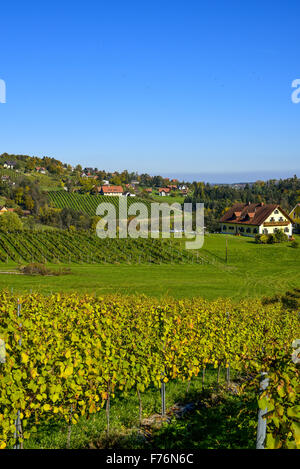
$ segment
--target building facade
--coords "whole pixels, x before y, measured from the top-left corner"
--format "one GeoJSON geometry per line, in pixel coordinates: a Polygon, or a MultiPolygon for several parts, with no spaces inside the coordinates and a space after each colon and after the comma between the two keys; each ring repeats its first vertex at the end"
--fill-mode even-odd
{"type": "Polygon", "coordinates": [[[290,218],[292,219],[293,223],[293,227],[295,232],[300,233],[300,203],[298,203],[293,209],[290,214],[290,218]]]}
{"type": "Polygon", "coordinates": [[[292,236],[292,219],[278,204],[266,204],[262,203],[256,204],[236,204],[225,213],[220,220],[221,233],[239,235],[254,237],[258,234],[272,234],[280,230],[290,237],[292,236]]]}

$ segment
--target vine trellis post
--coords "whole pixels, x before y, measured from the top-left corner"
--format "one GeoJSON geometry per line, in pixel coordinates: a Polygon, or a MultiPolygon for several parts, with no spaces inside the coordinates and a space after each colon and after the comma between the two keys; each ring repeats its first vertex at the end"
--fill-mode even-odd
{"type": "MultiPolygon", "coordinates": [[[[228,366],[226,368],[226,378],[227,386],[229,385],[230,381],[230,363],[228,363],[228,366]]],[[[227,322],[229,327],[229,321],[230,313],[228,312],[226,312],[227,322]]]]}
{"type": "MultiPolygon", "coordinates": [[[[259,409],[258,415],[257,436],[256,445],[256,449],[264,449],[265,447],[267,423],[265,416],[268,410],[267,411],[267,406],[263,409],[259,409]]],[[[260,389],[261,393],[266,390],[269,384],[269,380],[268,376],[266,372],[262,372],[261,375],[260,389]]]]}
{"type": "MultiPolygon", "coordinates": [[[[15,441],[14,449],[23,449],[23,444],[24,443],[20,442],[20,438],[22,438],[22,427],[20,413],[20,409],[18,409],[16,418],[15,423],[15,431],[14,435],[15,441]]],[[[21,312],[21,304],[19,299],[18,298],[17,311],[17,317],[20,318],[21,312]]],[[[18,342],[20,347],[22,346],[22,338],[20,337],[18,342]]],[[[22,325],[21,323],[20,323],[19,324],[20,329],[22,325]]]]}

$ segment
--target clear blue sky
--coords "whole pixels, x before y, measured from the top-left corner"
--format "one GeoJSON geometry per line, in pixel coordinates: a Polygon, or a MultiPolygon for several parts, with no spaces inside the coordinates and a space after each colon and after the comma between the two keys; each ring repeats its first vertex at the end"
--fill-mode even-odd
{"type": "Polygon", "coordinates": [[[264,174],[278,172],[284,174],[298,170],[300,177],[300,106],[291,102],[291,82],[300,76],[300,5],[298,1],[265,1],[137,0],[27,1],[1,2],[0,76],[7,84],[7,104],[0,104],[0,152],[19,153],[54,157],[70,163],[110,170],[136,170],[153,174],[238,172],[264,174]]]}

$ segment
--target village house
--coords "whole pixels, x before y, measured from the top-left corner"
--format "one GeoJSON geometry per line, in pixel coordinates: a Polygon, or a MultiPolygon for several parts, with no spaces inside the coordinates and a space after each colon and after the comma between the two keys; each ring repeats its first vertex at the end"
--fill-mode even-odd
{"type": "Polygon", "coordinates": [[[0,206],[0,215],[7,212],[13,212],[16,210],[13,208],[7,208],[4,206],[0,206]]]}
{"type": "Polygon", "coordinates": [[[255,237],[256,234],[271,234],[281,229],[287,236],[292,237],[292,218],[277,204],[251,203],[246,204],[240,203],[234,205],[224,214],[220,220],[221,228],[222,233],[248,236],[255,237]]]}
{"type": "Polygon", "coordinates": [[[296,232],[300,232],[300,203],[298,203],[293,209],[290,214],[290,217],[293,221],[293,226],[296,232]]]}
{"type": "Polygon", "coordinates": [[[170,189],[168,188],[159,188],[159,195],[162,196],[168,196],[170,192],[170,189]]]}
{"type": "Polygon", "coordinates": [[[136,197],[136,194],[134,193],[129,192],[131,191],[127,191],[123,193],[124,196],[129,197],[136,197]]]}
{"type": "Polygon", "coordinates": [[[6,161],[3,166],[4,168],[9,169],[15,169],[16,165],[16,162],[12,161],[6,161]]]}
{"type": "Polygon", "coordinates": [[[99,191],[100,195],[117,196],[122,196],[123,194],[123,190],[122,186],[104,185],[98,188],[98,193],[99,191]]]}
{"type": "Polygon", "coordinates": [[[43,167],[36,167],[36,169],[35,167],[36,171],[42,174],[46,174],[46,169],[43,167]]]}

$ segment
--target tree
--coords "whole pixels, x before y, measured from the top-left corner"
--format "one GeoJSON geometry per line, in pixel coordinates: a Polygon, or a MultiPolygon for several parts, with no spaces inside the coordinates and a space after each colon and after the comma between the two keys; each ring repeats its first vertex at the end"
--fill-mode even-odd
{"type": "Polygon", "coordinates": [[[5,231],[11,231],[20,230],[23,228],[23,224],[19,217],[16,213],[12,212],[4,212],[0,217],[0,230],[5,231]]]}

